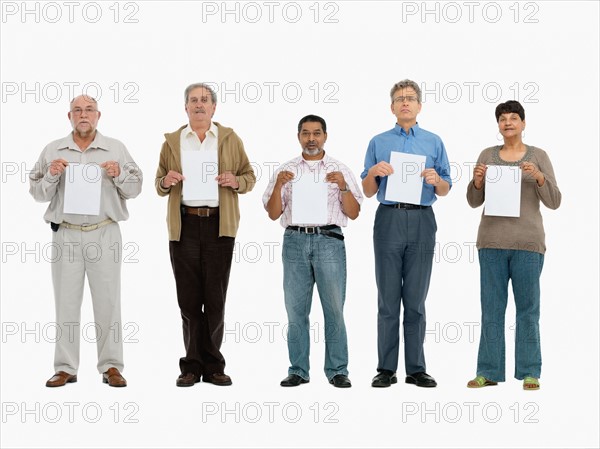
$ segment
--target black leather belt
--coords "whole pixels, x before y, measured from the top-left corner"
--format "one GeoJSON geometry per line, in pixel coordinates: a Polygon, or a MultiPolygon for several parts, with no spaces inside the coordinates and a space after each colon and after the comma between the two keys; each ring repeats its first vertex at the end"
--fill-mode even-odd
{"type": "Polygon", "coordinates": [[[219,211],[219,207],[191,207],[183,205],[181,207],[182,214],[186,215],[192,215],[202,217],[208,217],[213,215],[217,215],[219,211]]]}
{"type": "Polygon", "coordinates": [[[387,204],[381,204],[384,206],[394,208],[409,210],[420,209],[427,209],[431,207],[432,206],[427,206],[411,204],[407,203],[387,204]]]}
{"type": "Polygon", "coordinates": [[[325,225],[327,226],[312,227],[288,226],[287,229],[288,229],[308,234],[321,234],[325,236],[332,237],[344,241],[344,236],[340,234],[334,232],[330,232],[330,230],[335,229],[340,227],[336,225],[325,225]]]}

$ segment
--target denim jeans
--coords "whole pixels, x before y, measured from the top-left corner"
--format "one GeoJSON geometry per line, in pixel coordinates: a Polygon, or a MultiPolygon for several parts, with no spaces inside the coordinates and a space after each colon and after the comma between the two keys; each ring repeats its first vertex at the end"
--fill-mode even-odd
{"type": "Polygon", "coordinates": [[[500,382],[505,381],[505,314],[507,303],[509,279],[511,281],[516,307],[515,363],[515,378],[521,380],[527,376],[539,378],[541,373],[541,356],[539,326],[540,306],[540,286],[539,282],[545,255],[535,252],[520,250],[492,249],[479,249],[482,324],[477,366],[477,375],[483,376],[491,380],[500,382]]]}
{"type": "MultiPolygon", "coordinates": [[[[323,310],[325,326],[324,332],[318,331],[319,340],[324,334],[326,347],[324,371],[330,381],[337,374],[348,375],[347,365],[348,361],[347,336],[343,315],[346,287],[346,255],[344,241],[319,234],[309,234],[287,229],[284,234],[283,250],[282,254],[284,274],[283,282],[285,302],[288,318],[287,339],[290,363],[288,374],[295,374],[307,380],[309,379],[310,328],[309,321],[314,285],[316,283],[323,310]]],[[[341,229],[334,229],[329,232],[341,233],[341,229]]]]}

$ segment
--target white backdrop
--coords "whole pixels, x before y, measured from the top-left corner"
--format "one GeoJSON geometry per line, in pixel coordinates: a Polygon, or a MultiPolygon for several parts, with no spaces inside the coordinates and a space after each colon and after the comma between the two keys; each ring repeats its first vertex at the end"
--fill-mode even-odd
{"type": "Polygon", "coordinates": [[[598,446],[598,84],[598,2],[158,2],[6,2],[2,2],[1,42],[2,276],[1,299],[2,325],[2,447],[585,447],[598,446]],[[418,81],[425,95],[419,125],[442,136],[453,165],[454,189],[435,204],[439,241],[427,306],[426,370],[438,380],[438,389],[422,389],[400,383],[386,390],[369,387],[376,368],[376,293],[371,235],[376,199],[365,200],[360,217],[346,228],[349,278],[345,313],[349,337],[351,390],[338,390],[328,384],[322,370],[324,349],[321,307],[316,293],[312,315],[311,384],[285,390],[278,385],[288,370],[280,253],[283,228],[268,219],[260,200],[274,166],[299,154],[296,132],[297,121],[308,113],[322,115],[328,122],[327,151],[360,174],[369,138],[393,126],[388,89],[404,77],[418,81]],[[123,141],[146,175],[142,195],[128,203],[131,218],[121,224],[125,257],[122,293],[127,389],[107,388],[97,372],[91,299],[86,287],[82,320],[82,358],[78,384],[50,390],[43,385],[52,373],[54,308],[49,265],[51,232],[42,217],[47,204],[36,204],[28,193],[27,175],[45,144],[69,133],[68,100],[84,92],[99,98],[101,132],[123,141]],[[215,119],[240,134],[259,178],[255,190],[240,198],[242,218],[228,296],[224,352],[234,385],[224,388],[202,383],[188,389],[174,387],[183,346],[166,230],[166,200],[157,196],[152,186],[163,136],[186,122],[182,90],[197,81],[214,82],[220,96],[215,119]],[[498,143],[494,107],[507,99],[520,99],[528,116],[524,142],[546,149],[554,166],[564,204],[556,211],[543,210],[548,248],[542,279],[542,390],[526,393],[514,377],[514,307],[511,296],[507,313],[507,383],[473,391],[464,386],[474,376],[479,336],[479,281],[474,245],[481,209],[471,210],[464,199],[472,165],[483,148],[498,143]]]}

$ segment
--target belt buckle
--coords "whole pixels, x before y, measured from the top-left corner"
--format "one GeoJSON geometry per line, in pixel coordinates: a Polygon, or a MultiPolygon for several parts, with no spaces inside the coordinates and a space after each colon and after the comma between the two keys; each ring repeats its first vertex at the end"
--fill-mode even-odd
{"type": "Polygon", "coordinates": [[[316,227],[305,227],[305,233],[310,234],[315,234],[316,232],[316,227]]]}
{"type": "Polygon", "coordinates": [[[209,217],[210,213],[210,210],[206,208],[198,208],[197,211],[197,215],[200,217],[209,217]]]}

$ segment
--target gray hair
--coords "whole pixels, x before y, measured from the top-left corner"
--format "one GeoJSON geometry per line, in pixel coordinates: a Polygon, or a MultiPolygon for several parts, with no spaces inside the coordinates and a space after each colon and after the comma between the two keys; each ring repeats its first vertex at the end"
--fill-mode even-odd
{"type": "Polygon", "coordinates": [[[216,104],[217,102],[217,97],[216,93],[212,87],[209,84],[205,83],[196,83],[189,85],[185,90],[184,96],[185,100],[186,105],[189,99],[189,93],[193,90],[199,88],[203,88],[210,92],[211,98],[213,103],[216,104]]]}
{"type": "Polygon", "coordinates": [[[408,79],[404,79],[404,80],[397,82],[392,88],[390,92],[391,101],[394,102],[394,96],[395,92],[401,89],[407,88],[411,88],[415,91],[417,95],[417,99],[418,103],[421,103],[421,90],[417,83],[413,81],[408,79]]]}
{"type": "Polygon", "coordinates": [[[97,105],[98,102],[97,101],[94,97],[89,96],[85,94],[82,94],[71,99],[69,105],[71,108],[73,103],[77,98],[81,97],[84,98],[87,102],[91,103],[95,103],[97,105]]]}

